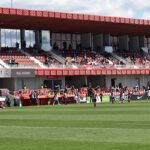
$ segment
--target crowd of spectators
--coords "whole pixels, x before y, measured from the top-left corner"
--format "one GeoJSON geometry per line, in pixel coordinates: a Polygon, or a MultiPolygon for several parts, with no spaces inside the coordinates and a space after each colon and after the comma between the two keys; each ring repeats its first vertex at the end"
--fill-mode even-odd
{"type": "Polygon", "coordinates": [[[31,47],[25,49],[25,51],[27,51],[29,53],[41,62],[48,66],[48,67],[57,66],[61,64],[60,62],[53,57],[52,56],[50,53],[40,49],[35,48],[38,46],[34,45],[33,47],[29,46],[31,47]]]}
{"type": "Polygon", "coordinates": [[[97,67],[96,66],[100,67],[113,66],[113,63],[109,60],[105,58],[101,57],[99,57],[99,56],[95,58],[96,57],[91,57],[83,56],[85,57],[79,56],[75,57],[66,57],[65,61],[65,65],[68,66],[74,65],[77,66],[84,66],[89,67],[87,66],[91,67],[89,66],[93,67],[97,67]]]}
{"type": "Polygon", "coordinates": [[[55,66],[61,65],[60,64],[60,62],[55,59],[49,54],[43,57],[45,57],[45,65],[48,65],[48,67],[55,66]]]}
{"type": "Polygon", "coordinates": [[[58,52],[63,56],[65,57],[65,65],[71,67],[71,66],[76,67],[82,66],[89,67],[113,67],[117,65],[123,65],[123,62],[119,61],[119,60],[114,58],[108,53],[102,50],[101,52],[96,50],[95,51],[90,48],[82,49],[82,45],[80,44],[77,45],[75,50],[74,48],[73,50],[71,43],[68,47],[64,41],[63,46],[62,50],[61,48],[60,50],[57,44],[58,43],[54,43],[53,48],[54,51],[58,52]]]}
{"type": "Polygon", "coordinates": [[[79,66],[94,67],[115,67],[117,65],[122,65],[124,64],[120,61],[110,56],[106,57],[98,54],[95,54],[95,56],[88,56],[84,55],[84,56],[82,55],[74,57],[66,57],[65,60],[65,65],[68,66],[74,65],[75,66],[79,66]]]}
{"type": "Polygon", "coordinates": [[[150,61],[145,57],[147,56],[128,56],[127,59],[128,61],[135,65],[140,66],[140,65],[145,66],[149,66],[150,65],[150,61]]]}
{"type": "MultiPolygon", "coordinates": [[[[100,51],[96,51],[98,50],[93,51],[90,47],[86,49],[82,49],[82,45],[80,44],[78,44],[76,49],[73,49],[71,44],[67,46],[66,42],[63,43],[63,48],[61,49],[60,50],[56,43],[54,43],[53,48],[53,50],[57,52],[59,51],[65,58],[65,63],[62,65],[65,65],[65,67],[73,67],[77,68],[82,66],[83,67],[102,67],[104,68],[125,66],[127,64],[125,64],[121,61],[115,58],[109,53],[106,52],[102,50],[100,51]]],[[[30,45],[30,48],[26,48],[26,43],[24,40],[23,44],[24,50],[30,53],[37,59],[49,67],[61,65],[61,63],[57,60],[55,59],[47,52],[37,49],[37,47],[35,44],[32,48],[30,45]]],[[[142,51],[137,52],[137,53],[129,52],[125,50],[121,50],[123,51],[117,51],[117,54],[120,55],[126,59],[132,65],[137,66],[141,66],[143,67],[148,66],[150,65],[150,61],[147,58],[143,53],[142,51]]],[[[1,53],[5,53],[9,54],[13,53],[15,55],[16,52],[18,56],[19,55],[19,51],[17,51],[19,48],[19,43],[16,43],[16,48],[13,48],[5,47],[1,49],[1,53]]],[[[12,58],[13,59],[10,58],[6,60],[8,64],[19,64],[12,58]]]]}
{"type": "Polygon", "coordinates": [[[150,61],[147,57],[146,54],[145,56],[143,50],[138,51],[134,52],[131,51],[131,52],[124,50],[120,51],[116,53],[121,56],[127,60],[127,61],[131,63],[131,65],[140,66],[144,67],[145,66],[149,66],[150,65],[150,61]]]}

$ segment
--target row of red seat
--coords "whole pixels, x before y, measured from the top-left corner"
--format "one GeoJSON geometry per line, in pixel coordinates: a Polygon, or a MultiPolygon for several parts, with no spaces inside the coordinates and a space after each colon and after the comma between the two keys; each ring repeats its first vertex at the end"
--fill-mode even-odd
{"type": "Polygon", "coordinates": [[[15,61],[13,62],[18,64],[21,65],[36,65],[36,63],[32,60],[28,57],[30,56],[27,56],[24,54],[18,51],[17,50],[18,53],[15,52],[17,51],[13,51],[13,53],[9,54],[11,53],[6,54],[0,53],[0,59],[1,59],[7,63],[9,63],[10,59],[11,60],[15,61]]]}

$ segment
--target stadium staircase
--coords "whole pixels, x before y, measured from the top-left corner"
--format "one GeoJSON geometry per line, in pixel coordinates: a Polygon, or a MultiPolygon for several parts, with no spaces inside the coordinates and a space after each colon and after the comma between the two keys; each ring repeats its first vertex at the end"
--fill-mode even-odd
{"type": "Polygon", "coordinates": [[[49,53],[51,54],[53,58],[57,60],[61,63],[64,64],[65,62],[65,58],[54,51],[50,51],[49,53]]]}
{"type": "Polygon", "coordinates": [[[35,63],[39,65],[40,68],[47,68],[47,66],[45,65],[33,56],[30,54],[24,51],[21,51],[22,53],[29,57],[29,59],[34,61],[35,63]]]}
{"type": "Polygon", "coordinates": [[[150,54],[147,53],[143,51],[144,56],[150,61],[150,54]]]}
{"type": "Polygon", "coordinates": [[[118,54],[112,53],[111,52],[112,57],[116,58],[117,60],[121,61],[125,64],[127,65],[131,65],[131,62],[127,61],[126,59],[122,57],[117,55],[118,54]]]}
{"type": "Polygon", "coordinates": [[[10,66],[6,64],[3,60],[0,59],[0,65],[1,67],[9,69],[10,67],[10,66]]]}

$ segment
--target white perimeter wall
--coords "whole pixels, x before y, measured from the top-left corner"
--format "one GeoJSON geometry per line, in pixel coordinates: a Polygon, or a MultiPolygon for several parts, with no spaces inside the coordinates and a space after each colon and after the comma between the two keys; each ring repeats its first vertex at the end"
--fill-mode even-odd
{"type": "Polygon", "coordinates": [[[11,91],[15,90],[14,89],[15,83],[15,79],[11,78],[1,78],[0,81],[0,88],[9,89],[11,91]]]}
{"type": "MultiPolygon", "coordinates": [[[[44,80],[51,80],[46,78],[48,77],[37,77],[35,78],[19,78],[15,79],[15,90],[19,90],[22,89],[23,84],[25,84],[27,88],[32,89],[32,90],[39,89],[41,86],[42,84],[43,86],[44,80]]],[[[62,86],[65,87],[65,77],[60,77],[57,79],[62,81],[62,86]]]]}
{"type": "MultiPolygon", "coordinates": [[[[36,89],[40,88],[43,83],[44,80],[49,80],[45,77],[40,77],[36,78],[21,78],[13,79],[15,78],[7,79],[0,79],[0,88],[8,88],[10,90],[21,90],[24,83],[27,87],[28,88],[32,89],[36,89]]],[[[141,89],[142,87],[143,86],[147,86],[148,81],[150,81],[150,74],[149,76],[147,75],[143,76],[141,75],[130,75],[128,76],[106,76],[105,80],[106,86],[106,87],[110,87],[111,85],[111,79],[114,78],[115,78],[116,85],[119,85],[117,84],[122,83],[124,86],[133,87],[137,84],[137,79],[139,79],[141,89]]],[[[62,85],[65,86],[65,79],[64,77],[60,77],[59,80],[62,80],[62,85]]],[[[75,79],[78,77],[72,77],[72,78],[75,82],[75,79]]],[[[68,80],[66,81],[71,83],[71,80],[68,80]]],[[[79,82],[76,82],[76,84],[79,84],[79,82]]]]}
{"type": "Polygon", "coordinates": [[[23,84],[25,84],[27,88],[32,89],[37,89],[41,87],[42,84],[43,86],[43,81],[47,78],[43,77],[38,77],[40,78],[19,78],[15,79],[15,90],[18,90],[22,89],[23,84]]]}
{"type": "Polygon", "coordinates": [[[116,78],[115,82],[117,86],[120,82],[121,84],[122,82],[123,86],[134,87],[137,83],[137,79],[139,79],[141,89],[143,85],[144,86],[147,86],[147,82],[150,81],[150,74],[149,76],[147,75],[148,76],[144,75],[146,76],[138,75],[130,75],[126,76],[106,76],[106,87],[110,87],[111,85],[111,80],[112,78],[116,78]]]}

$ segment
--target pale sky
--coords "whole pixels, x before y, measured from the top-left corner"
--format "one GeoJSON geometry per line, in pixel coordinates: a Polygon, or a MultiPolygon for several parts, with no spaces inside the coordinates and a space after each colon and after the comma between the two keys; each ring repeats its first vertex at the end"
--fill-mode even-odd
{"type": "MultiPolygon", "coordinates": [[[[150,19],[150,0],[12,0],[13,2],[13,7],[16,8],[34,9],[39,10],[45,10],[52,11],[65,12],[78,13],[91,14],[107,16],[115,16],[124,17],[139,18],[150,19]]],[[[11,5],[11,0],[0,0],[0,7],[10,7],[11,5]]]]}

